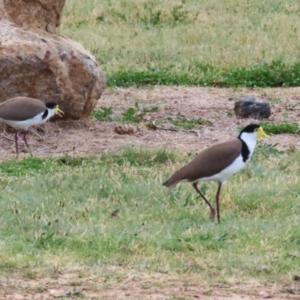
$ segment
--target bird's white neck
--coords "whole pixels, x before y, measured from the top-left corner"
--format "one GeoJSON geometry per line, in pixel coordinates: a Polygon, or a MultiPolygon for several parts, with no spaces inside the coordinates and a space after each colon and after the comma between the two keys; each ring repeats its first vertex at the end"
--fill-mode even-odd
{"type": "Polygon", "coordinates": [[[254,151],[257,141],[257,133],[255,132],[251,133],[247,132],[243,132],[240,137],[246,144],[249,150],[250,154],[249,153],[250,157],[251,157],[254,151]]]}
{"type": "Polygon", "coordinates": [[[53,109],[47,108],[48,112],[47,117],[46,115],[45,121],[49,120],[49,119],[55,115],[55,109],[53,109]]]}

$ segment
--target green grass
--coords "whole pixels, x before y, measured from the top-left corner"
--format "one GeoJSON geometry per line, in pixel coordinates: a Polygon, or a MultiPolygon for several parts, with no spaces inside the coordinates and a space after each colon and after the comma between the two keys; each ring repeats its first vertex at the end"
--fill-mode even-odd
{"type": "MultiPolygon", "coordinates": [[[[29,278],[38,277],[41,271],[56,269],[58,260],[60,268],[82,266],[104,269],[109,266],[121,268],[127,272],[137,271],[144,273],[176,273],[182,276],[198,277],[212,284],[255,279],[261,282],[276,282],[279,286],[289,282],[291,274],[298,274],[300,259],[299,245],[300,241],[300,184],[299,151],[282,152],[271,146],[260,144],[251,162],[245,169],[229,180],[222,190],[221,203],[221,224],[209,221],[209,211],[189,184],[181,184],[174,188],[166,189],[161,184],[173,171],[192,158],[163,150],[152,150],[127,148],[120,152],[106,154],[99,157],[73,157],[65,155],[59,158],[30,158],[0,163],[1,200],[0,233],[1,247],[0,274],[21,273],[29,278]]],[[[217,187],[215,183],[207,183],[203,192],[213,201],[217,187]]]]}
{"type": "Polygon", "coordinates": [[[125,112],[122,113],[122,121],[125,123],[131,122],[136,123],[138,123],[143,120],[147,113],[152,112],[156,112],[160,109],[159,108],[158,106],[154,106],[150,108],[142,107],[140,107],[140,105],[138,101],[135,101],[134,107],[132,107],[128,108],[125,112]]]}
{"type": "Polygon", "coordinates": [[[199,125],[212,125],[212,122],[208,120],[201,118],[201,117],[197,119],[188,119],[184,117],[179,117],[175,119],[171,118],[167,118],[176,128],[191,129],[192,129],[199,125]]]}
{"type": "MultiPolygon", "coordinates": [[[[288,134],[286,133],[293,134],[299,134],[300,132],[300,128],[298,124],[299,123],[287,123],[289,122],[283,123],[276,123],[265,121],[264,121],[259,122],[259,123],[267,134],[288,134]]],[[[237,126],[238,130],[242,130],[243,128],[243,126],[237,126]]]]}
{"type": "Polygon", "coordinates": [[[138,84],[190,85],[213,86],[291,86],[300,84],[300,66],[299,55],[300,41],[298,37],[300,25],[299,15],[300,3],[292,0],[283,1],[237,0],[220,1],[214,0],[169,0],[165,1],[145,0],[118,1],[114,0],[88,0],[83,2],[78,0],[67,0],[64,8],[59,33],[82,43],[96,58],[102,66],[107,76],[107,83],[111,86],[126,86],[138,84]]]}
{"type": "Polygon", "coordinates": [[[299,134],[300,132],[300,128],[298,124],[299,123],[274,123],[263,121],[259,123],[260,124],[266,132],[268,134],[281,134],[286,133],[295,134],[299,134]]]}
{"type": "Polygon", "coordinates": [[[197,119],[181,117],[173,118],[169,117],[166,119],[156,119],[154,123],[152,122],[145,123],[145,124],[149,130],[156,130],[158,125],[158,127],[160,127],[164,128],[168,127],[170,129],[175,129],[173,130],[182,129],[188,130],[192,129],[196,129],[201,125],[206,125],[211,126],[212,122],[206,119],[201,118],[195,118],[197,119]]]}
{"type": "Polygon", "coordinates": [[[96,110],[92,113],[91,117],[93,120],[102,121],[109,121],[113,120],[112,111],[112,107],[101,107],[100,109],[96,110]]]}
{"type": "Polygon", "coordinates": [[[159,106],[153,106],[148,108],[144,106],[141,107],[138,101],[135,101],[134,107],[129,107],[126,111],[122,112],[120,117],[115,116],[112,111],[112,107],[102,107],[99,109],[94,111],[92,115],[91,116],[92,119],[98,121],[110,121],[114,120],[125,123],[140,123],[148,113],[155,112],[159,110],[159,106]]]}

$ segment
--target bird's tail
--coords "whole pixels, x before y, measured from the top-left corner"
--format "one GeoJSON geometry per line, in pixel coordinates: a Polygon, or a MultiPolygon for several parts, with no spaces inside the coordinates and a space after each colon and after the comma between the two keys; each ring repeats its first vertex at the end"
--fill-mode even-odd
{"type": "Polygon", "coordinates": [[[166,187],[170,187],[175,185],[184,179],[183,177],[182,179],[182,173],[181,169],[179,170],[172,175],[169,179],[165,181],[162,185],[166,187]]]}

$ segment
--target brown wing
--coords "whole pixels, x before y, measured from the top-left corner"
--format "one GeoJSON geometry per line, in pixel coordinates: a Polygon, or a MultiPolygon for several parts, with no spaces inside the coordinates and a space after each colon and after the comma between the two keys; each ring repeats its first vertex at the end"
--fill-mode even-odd
{"type": "Polygon", "coordinates": [[[236,138],[226,142],[218,144],[206,149],[197,155],[191,162],[184,166],[173,174],[167,181],[162,184],[165,186],[169,186],[174,185],[183,180],[192,181],[202,178],[211,176],[218,173],[224,169],[234,161],[238,156],[241,153],[242,143],[238,138],[236,138]]]}
{"type": "Polygon", "coordinates": [[[40,113],[45,111],[46,109],[46,105],[40,100],[32,98],[24,97],[16,97],[11,99],[10,99],[0,104],[0,118],[4,120],[9,120],[22,121],[31,118],[40,113]]]}

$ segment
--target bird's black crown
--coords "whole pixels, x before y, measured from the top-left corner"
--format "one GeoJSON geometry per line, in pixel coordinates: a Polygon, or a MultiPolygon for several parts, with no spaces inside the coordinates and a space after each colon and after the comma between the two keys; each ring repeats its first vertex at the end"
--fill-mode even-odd
{"type": "Polygon", "coordinates": [[[46,105],[46,107],[50,109],[54,109],[55,107],[55,106],[59,105],[57,103],[53,102],[47,102],[46,105]]]}
{"type": "Polygon", "coordinates": [[[243,132],[252,133],[256,130],[256,129],[260,127],[260,125],[256,124],[249,124],[251,125],[247,125],[240,133],[240,136],[243,132]]]}
{"type": "Polygon", "coordinates": [[[242,131],[243,132],[248,132],[250,133],[256,131],[254,130],[260,127],[260,125],[256,124],[249,124],[251,125],[247,125],[242,131]]]}

